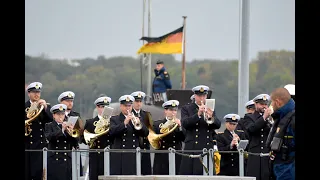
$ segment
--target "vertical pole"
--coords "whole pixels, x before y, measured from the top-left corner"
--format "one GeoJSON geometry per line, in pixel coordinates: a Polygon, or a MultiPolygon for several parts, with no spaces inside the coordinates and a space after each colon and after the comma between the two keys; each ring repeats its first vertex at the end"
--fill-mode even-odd
{"type": "Polygon", "coordinates": [[[76,159],[77,157],[76,162],[77,163],[76,166],[77,170],[76,168],[77,174],[77,178],[81,177],[80,176],[80,168],[83,168],[79,166],[81,165],[80,164],[81,152],[77,150],[76,153],[76,159]]]}
{"type": "MultiPolygon", "coordinates": [[[[143,54],[139,57],[141,58],[140,61],[140,75],[141,91],[143,91],[143,70],[144,58],[144,54],[143,54]]],[[[141,0],[143,1],[143,5],[142,20],[142,36],[140,37],[144,37],[144,33],[145,19],[145,8],[146,0],[141,0]]],[[[144,41],[142,41],[143,46],[144,45],[144,41]]]]}
{"type": "Polygon", "coordinates": [[[104,174],[105,176],[109,176],[110,174],[110,162],[109,157],[110,159],[110,154],[109,149],[111,148],[107,147],[105,148],[104,149],[104,174]]]}
{"type": "Polygon", "coordinates": [[[45,146],[43,149],[43,178],[41,179],[46,180],[47,180],[47,150],[48,150],[45,146]]]}
{"type": "MultiPolygon", "coordinates": [[[[150,104],[151,102],[152,93],[151,92],[151,88],[152,84],[151,79],[151,53],[149,53],[148,56],[148,64],[147,73],[148,71],[147,78],[147,104],[150,104]]],[[[151,37],[151,0],[148,0],[148,37],[151,37]]]]}
{"type": "Polygon", "coordinates": [[[242,149],[240,149],[238,150],[239,154],[239,176],[242,177],[244,176],[244,150],[242,149]]]}
{"type": "Polygon", "coordinates": [[[71,156],[72,160],[71,158],[72,170],[72,180],[77,180],[78,178],[77,179],[77,174],[76,163],[77,165],[76,159],[77,161],[76,156],[76,152],[74,148],[72,150],[72,158],[71,156]]]}
{"type": "Polygon", "coordinates": [[[167,149],[169,150],[169,157],[168,155],[169,159],[169,175],[176,175],[175,172],[176,171],[175,168],[175,163],[176,165],[175,158],[175,149],[171,148],[167,149]]]}
{"type": "Polygon", "coordinates": [[[208,158],[209,164],[208,169],[209,167],[208,172],[209,170],[209,176],[213,176],[213,170],[215,167],[214,162],[213,164],[214,155],[214,151],[211,147],[209,150],[209,153],[208,158]]]}
{"type": "MultiPolygon", "coordinates": [[[[203,158],[203,165],[206,167],[208,167],[208,155],[205,155],[203,158]]],[[[203,168],[203,174],[204,176],[208,176],[208,175],[204,167],[203,168]]],[[[206,154],[208,150],[205,148],[203,148],[203,155],[205,152],[206,154]]]]}
{"type": "Polygon", "coordinates": [[[240,0],[240,44],[239,42],[240,47],[239,54],[240,54],[238,68],[239,72],[238,73],[238,113],[241,117],[244,116],[245,112],[245,108],[244,107],[245,103],[249,100],[249,17],[250,5],[249,0],[240,0]]]}
{"type": "Polygon", "coordinates": [[[186,74],[185,70],[186,62],[185,56],[186,44],[186,20],[187,16],[182,16],[183,18],[183,47],[182,52],[183,50],[182,55],[182,78],[181,89],[184,90],[186,85],[186,74]]]}
{"type": "Polygon", "coordinates": [[[141,176],[141,152],[140,149],[141,151],[140,147],[137,147],[136,150],[136,175],[141,176]]]}

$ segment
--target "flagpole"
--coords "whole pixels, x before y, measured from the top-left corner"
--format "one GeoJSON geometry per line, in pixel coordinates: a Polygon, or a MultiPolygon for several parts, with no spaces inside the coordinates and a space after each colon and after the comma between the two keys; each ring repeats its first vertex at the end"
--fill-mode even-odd
{"type": "Polygon", "coordinates": [[[186,20],[187,16],[182,16],[183,18],[183,47],[182,52],[183,50],[182,55],[182,78],[181,89],[184,90],[186,85],[186,75],[185,70],[186,62],[185,57],[186,41],[186,20]]]}
{"type": "MultiPolygon", "coordinates": [[[[149,53],[148,56],[148,66],[147,71],[148,73],[147,78],[148,76],[147,85],[147,102],[145,103],[150,104],[151,104],[151,98],[152,100],[151,92],[151,88],[152,84],[151,79],[151,53],[149,53]]],[[[148,0],[148,37],[151,37],[151,0],[148,0]]]]}
{"type": "MultiPolygon", "coordinates": [[[[144,58],[144,54],[143,54],[139,57],[141,58],[140,61],[140,75],[141,77],[140,76],[141,91],[143,91],[143,70],[144,58]]],[[[146,0],[141,0],[143,1],[143,5],[142,20],[142,37],[144,37],[144,33],[145,19],[145,8],[146,0]]],[[[144,45],[144,41],[142,41],[142,45],[144,45]]]]}

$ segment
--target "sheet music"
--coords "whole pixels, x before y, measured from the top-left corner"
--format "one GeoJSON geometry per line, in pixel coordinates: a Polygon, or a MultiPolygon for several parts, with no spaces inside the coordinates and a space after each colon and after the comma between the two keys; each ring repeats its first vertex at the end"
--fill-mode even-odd
{"type": "Polygon", "coordinates": [[[215,99],[206,99],[206,104],[205,102],[206,107],[211,109],[213,112],[215,108],[215,99]]]}
{"type": "Polygon", "coordinates": [[[74,126],[76,123],[79,117],[80,116],[69,116],[68,119],[68,123],[70,123],[74,126]]]}
{"type": "Polygon", "coordinates": [[[109,119],[112,115],[114,108],[108,106],[104,106],[104,109],[102,113],[102,117],[106,118],[104,119],[109,119]]]}

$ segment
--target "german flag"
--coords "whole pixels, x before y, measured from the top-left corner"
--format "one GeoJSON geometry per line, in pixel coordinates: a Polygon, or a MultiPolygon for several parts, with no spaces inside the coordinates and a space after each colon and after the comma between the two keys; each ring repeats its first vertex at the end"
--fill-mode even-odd
{"type": "Polygon", "coordinates": [[[143,53],[162,54],[181,54],[182,52],[182,48],[183,30],[183,26],[167,34],[160,37],[143,37],[139,40],[143,40],[147,41],[147,44],[145,44],[138,50],[137,54],[143,53]]]}

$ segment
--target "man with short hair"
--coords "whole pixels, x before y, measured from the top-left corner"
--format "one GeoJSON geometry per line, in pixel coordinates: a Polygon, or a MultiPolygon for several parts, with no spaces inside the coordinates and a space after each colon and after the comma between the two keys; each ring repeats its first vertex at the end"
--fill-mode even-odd
{"type": "MultiPolygon", "coordinates": [[[[52,115],[50,112],[51,105],[47,104],[45,100],[41,99],[42,83],[38,82],[33,82],[28,85],[26,89],[28,93],[29,99],[25,104],[25,121],[33,117],[27,117],[27,113],[34,114],[29,112],[31,105],[37,105],[34,103],[38,103],[38,111],[40,106],[43,106],[43,109],[39,115],[26,126],[25,138],[24,139],[25,149],[34,149],[41,150],[45,147],[47,147],[47,142],[44,134],[45,130],[45,124],[53,120],[52,115]]],[[[43,171],[43,167],[42,163],[43,159],[43,152],[31,152],[25,151],[25,180],[42,180],[43,171]]]]}
{"type": "Polygon", "coordinates": [[[286,88],[276,88],[271,94],[271,103],[274,112],[271,111],[274,122],[272,129],[269,134],[267,145],[271,150],[271,158],[273,166],[273,173],[277,180],[284,180],[282,179],[291,180],[295,180],[295,103],[291,96],[292,96],[286,88]]]}
{"type": "Polygon", "coordinates": [[[167,99],[166,90],[172,88],[172,86],[169,74],[164,66],[164,62],[160,60],[159,59],[156,63],[156,67],[154,70],[155,76],[153,82],[153,92],[154,100],[157,101],[161,101],[161,97],[164,103],[165,102],[169,99],[167,99]],[[157,97],[160,96],[160,99],[157,97]]]}

